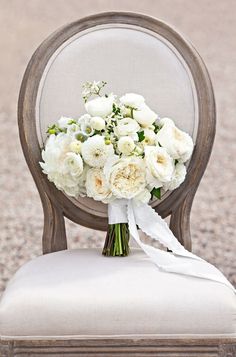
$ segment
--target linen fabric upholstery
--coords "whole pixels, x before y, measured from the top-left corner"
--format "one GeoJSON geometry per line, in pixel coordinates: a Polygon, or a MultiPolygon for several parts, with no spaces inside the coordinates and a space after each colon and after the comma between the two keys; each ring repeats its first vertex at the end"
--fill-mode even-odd
{"type": "Polygon", "coordinates": [[[70,336],[77,338],[87,336],[91,337],[110,336],[148,336],[153,335],[161,337],[167,335],[171,337],[182,335],[187,336],[216,336],[220,335],[229,336],[236,336],[236,300],[233,291],[222,284],[202,279],[160,272],[141,249],[133,249],[128,257],[103,257],[98,249],[77,249],[57,252],[38,257],[22,266],[11,280],[0,302],[0,336],[10,338],[62,338],[70,336]]]}

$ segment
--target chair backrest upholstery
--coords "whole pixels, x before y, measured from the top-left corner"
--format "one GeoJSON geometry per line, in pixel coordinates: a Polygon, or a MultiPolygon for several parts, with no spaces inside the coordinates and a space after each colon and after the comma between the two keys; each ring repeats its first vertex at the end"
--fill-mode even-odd
{"type": "Polygon", "coordinates": [[[195,144],[194,152],[188,166],[187,178],[179,188],[163,197],[161,201],[154,201],[152,205],[162,217],[171,216],[171,227],[178,238],[187,248],[191,247],[189,227],[189,216],[193,198],[208,161],[213,142],[215,129],[215,108],[213,91],[207,70],[196,50],[174,30],[159,20],[139,14],[114,12],[95,15],[74,22],[58,30],[42,43],[31,58],[23,79],[19,100],[18,113],[21,142],[26,159],[39,191],[44,208],[45,222],[43,240],[43,249],[44,253],[67,248],[64,224],[64,216],[78,223],[91,228],[105,230],[107,226],[107,209],[105,205],[88,198],[72,199],[56,189],[42,173],[39,165],[41,148],[46,136],[46,127],[63,115],[77,117],[84,112],[81,91],[82,83],[88,80],[104,80],[108,82],[107,90],[120,94],[127,92],[136,92],[144,95],[148,104],[161,116],[172,117],[179,127],[187,131],[194,138],[195,144]]]}

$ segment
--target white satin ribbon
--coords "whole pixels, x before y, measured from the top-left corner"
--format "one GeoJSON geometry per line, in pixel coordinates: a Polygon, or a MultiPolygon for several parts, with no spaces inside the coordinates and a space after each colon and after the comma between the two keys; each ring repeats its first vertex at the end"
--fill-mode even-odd
{"type": "Polygon", "coordinates": [[[117,199],[108,205],[108,216],[109,224],[128,223],[131,236],[133,237],[138,244],[157,266],[159,270],[166,272],[182,274],[212,280],[226,285],[235,291],[234,287],[216,267],[190,252],[185,249],[179,242],[169,228],[167,224],[154,210],[150,205],[146,204],[138,203],[133,200],[117,199]],[[172,252],[167,252],[146,244],[141,241],[138,233],[137,226],[148,236],[158,241],[163,245],[171,250],[172,252]]]}

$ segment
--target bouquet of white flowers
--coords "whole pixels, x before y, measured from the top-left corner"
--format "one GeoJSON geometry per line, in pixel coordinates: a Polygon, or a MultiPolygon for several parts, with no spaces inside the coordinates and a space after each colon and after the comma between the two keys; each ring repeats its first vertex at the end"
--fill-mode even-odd
{"type": "MultiPolygon", "coordinates": [[[[42,153],[43,162],[40,163],[43,171],[58,189],[73,197],[86,196],[110,205],[116,200],[134,200],[136,204],[143,203],[147,204],[154,196],[160,199],[163,192],[176,189],[185,179],[186,171],[185,163],[191,156],[193,149],[193,142],[190,136],[176,127],[173,120],[169,118],[161,118],[147,105],[143,96],[138,94],[128,93],[120,97],[111,93],[102,95],[106,82],[86,82],[83,87],[83,95],[86,113],[77,118],[60,117],[59,121],[48,128],[48,137],[42,153]]],[[[128,222],[109,224],[103,255],[124,256],[129,253],[129,231],[128,222]]]]}

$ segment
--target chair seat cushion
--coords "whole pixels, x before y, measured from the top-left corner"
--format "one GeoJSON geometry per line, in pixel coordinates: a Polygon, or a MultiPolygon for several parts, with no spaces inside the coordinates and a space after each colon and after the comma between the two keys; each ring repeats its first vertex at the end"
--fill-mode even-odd
{"type": "Polygon", "coordinates": [[[222,284],[202,279],[161,272],[140,249],[133,249],[128,257],[103,257],[100,250],[92,249],[79,249],[58,252],[38,257],[21,267],[9,283],[0,303],[0,336],[5,337],[26,337],[37,338],[46,337],[87,336],[168,335],[234,335],[236,331],[235,319],[236,315],[236,301],[234,293],[227,287],[222,284]]]}

